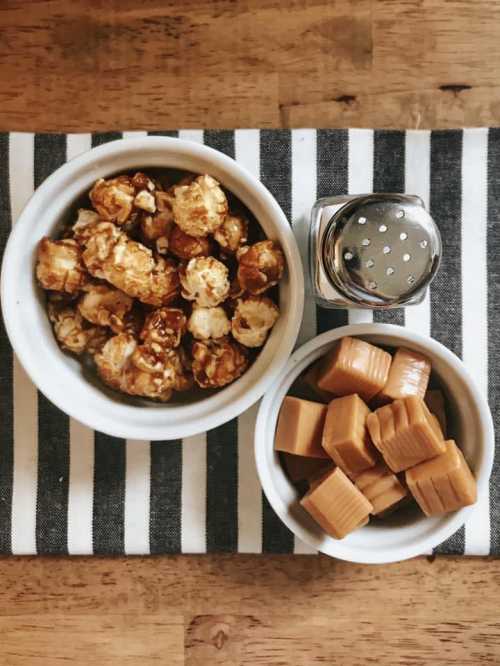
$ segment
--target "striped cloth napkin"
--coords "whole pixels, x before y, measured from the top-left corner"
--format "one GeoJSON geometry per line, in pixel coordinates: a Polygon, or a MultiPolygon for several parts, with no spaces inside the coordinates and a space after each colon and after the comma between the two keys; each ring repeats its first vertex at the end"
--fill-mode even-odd
{"type": "MultiPolygon", "coordinates": [[[[2,326],[0,350],[0,553],[115,554],[225,552],[311,553],[281,524],[262,495],[255,469],[252,436],[257,406],[217,429],[182,441],[155,442],[125,441],[94,432],[65,416],[35,389],[13,355],[2,326]]],[[[379,191],[419,194],[440,226],[444,244],[443,265],[427,299],[419,306],[374,314],[375,320],[400,324],[437,339],[462,358],[482,391],[488,395],[498,430],[500,404],[500,128],[449,131],[285,130],[187,131],[154,133],[202,142],[229,154],[258,177],[271,190],[293,225],[306,266],[309,211],[316,198],[333,194],[379,191]]],[[[0,134],[0,252],[4,246],[10,229],[33,190],[58,166],[92,146],[121,137],[122,133],[57,135],[0,134]]],[[[480,497],[469,524],[436,550],[440,553],[471,554],[500,554],[500,462],[498,454],[488,494],[480,497]]],[[[372,312],[321,310],[308,295],[299,344],[325,330],[350,322],[372,321],[372,312]]],[[[130,132],[122,136],[142,136],[146,133],[130,132]]]]}

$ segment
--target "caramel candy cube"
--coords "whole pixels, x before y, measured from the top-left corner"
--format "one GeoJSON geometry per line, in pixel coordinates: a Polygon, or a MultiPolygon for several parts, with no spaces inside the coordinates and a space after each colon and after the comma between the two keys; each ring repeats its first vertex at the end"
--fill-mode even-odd
{"type": "Polygon", "coordinates": [[[447,420],[444,395],[441,390],[428,390],[425,395],[425,402],[430,411],[436,416],[439,422],[441,429],[445,436],[447,431],[447,420]]]}
{"type": "Polygon", "coordinates": [[[334,399],[328,405],[322,441],[322,446],[338,466],[351,478],[376,464],[376,452],[371,445],[366,423],[370,410],[360,397],[355,394],[334,399]]]}
{"type": "Polygon", "coordinates": [[[356,393],[367,402],[383,389],[387,381],[392,358],[389,353],[358,338],[344,337],[337,344],[326,356],[322,362],[317,381],[319,388],[332,393],[337,396],[342,396],[356,393]]]}
{"type": "Polygon", "coordinates": [[[312,483],[310,489],[302,499],[301,504],[305,509],[323,529],[326,533],[340,540],[357,528],[366,524],[373,509],[372,505],[348,478],[340,468],[337,467],[312,483]]]}
{"type": "Polygon", "coordinates": [[[404,348],[399,348],[394,355],[390,368],[387,382],[383,389],[377,397],[378,402],[383,403],[413,395],[424,398],[428,384],[431,370],[431,363],[426,357],[417,352],[404,348]]]}
{"type": "Polygon", "coordinates": [[[437,426],[437,419],[433,419],[427,407],[422,399],[415,396],[411,396],[401,400],[397,400],[388,405],[381,407],[367,417],[367,425],[372,441],[383,457],[390,469],[394,472],[402,471],[444,452],[445,448],[442,434],[437,426]]]}
{"type": "Polygon", "coordinates": [[[373,507],[373,514],[380,514],[392,508],[404,498],[408,495],[408,491],[400,482],[396,475],[382,462],[377,465],[367,470],[357,477],[355,481],[356,486],[371,503],[373,507]]]}
{"type": "Polygon", "coordinates": [[[476,482],[472,473],[466,462],[462,453],[453,440],[447,440],[445,444],[445,451],[437,457],[419,464],[406,472],[406,481],[410,490],[423,512],[428,516],[443,514],[460,508],[475,503],[477,496],[476,482]]]}
{"type": "Polygon", "coordinates": [[[302,378],[304,384],[313,394],[318,400],[326,404],[330,402],[334,396],[331,392],[321,389],[318,384],[318,379],[320,368],[320,363],[314,363],[304,374],[302,378]]]}
{"type": "Polygon", "coordinates": [[[280,411],[275,438],[275,449],[297,455],[318,458],[328,458],[327,454],[321,445],[323,428],[327,409],[325,405],[289,396],[286,396],[284,400],[280,411]]]}
{"type": "Polygon", "coordinates": [[[321,458],[314,458],[295,455],[287,453],[282,453],[282,459],[285,470],[289,479],[294,483],[305,480],[308,480],[326,472],[334,464],[329,459],[321,458]]]}

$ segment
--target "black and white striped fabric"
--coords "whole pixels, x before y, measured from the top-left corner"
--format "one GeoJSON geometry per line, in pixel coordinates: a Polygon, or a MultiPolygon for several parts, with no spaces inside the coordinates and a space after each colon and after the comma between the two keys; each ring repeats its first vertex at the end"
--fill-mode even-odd
{"type": "MultiPolygon", "coordinates": [[[[225,425],[189,439],[164,442],[125,441],[94,432],[64,415],[38,392],[14,358],[2,325],[0,336],[0,554],[118,554],[228,552],[310,553],[279,521],[262,494],[254,467],[252,438],[257,406],[225,425]]],[[[427,299],[420,306],[375,314],[375,320],[401,324],[441,341],[462,358],[489,401],[499,430],[500,393],[500,129],[477,129],[460,131],[286,130],[186,131],[157,133],[205,143],[232,156],[265,183],[293,224],[305,264],[307,260],[306,243],[309,211],[317,197],[333,194],[379,191],[406,192],[421,195],[439,224],[444,242],[444,263],[427,299]]],[[[4,248],[9,231],[33,190],[65,161],[94,146],[119,137],[143,136],[144,132],[66,135],[0,134],[0,251],[4,248]]],[[[470,523],[438,548],[437,552],[473,555],[500,554],[500,458],[498,450],[489,492],[480,498],[470,523]]],[[[372,321],[372,313],[364,311],[322,311],[307,297],[299,344],[318,333],[349,322],[372,321]]]]}

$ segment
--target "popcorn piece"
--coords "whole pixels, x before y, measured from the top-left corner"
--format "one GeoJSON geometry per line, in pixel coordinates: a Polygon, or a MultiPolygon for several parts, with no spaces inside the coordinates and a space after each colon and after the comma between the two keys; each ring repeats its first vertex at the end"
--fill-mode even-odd
{"type": "Polygon", "coordinates": [[[191,259],[185,268],[181,269],[180,274],[180,279],[182,287],[182,296],[188,300],[196,301],[196,304],[202,307],[213,307],[218,305],[224,301],[228,295],[230,286],[228,278],[228,268],[218,260],[212,257],[201,257],[191,259]]]}
{"type": "Polygon", "coordinates": [[[78,241],[82,243],[86,242],[90,237],[95,227],[100,221],[99,215],[95,211],[87,209],[78,209],[78,216],[76,221],[72,228],[74,238],[78,241]]]}
{"type": "Polygon", "coordinates": [[[259,347],[263,345],[270,329],[273,327],[279,316],[279,309],[272,300],[266,297],[258,296],[250,296],[244,299],[239,299],[237,305],[232,321],[232,333],[236,340],[247,347],[259,347]]]}
{"type": "Polygon", "coordinates": [[[224,386],[238,378],[244,372],[248,365],[248,360],[245,350],[236,342],[224,338],[216,341],[194,342],[192,349],[193,362],[192,367],[195,382],[202,388],[216,388],[224,386]]]}
{"type": "Polygon", "coordinates": [[[70,293],[77,293],[86,284],[88,276],[82,261],[81,249],[76,241],[72,239],[68,239],[53,241],[46,237],[41,239],[38,246],[36,274],[39,282],[44,289],[63,291],[70,293]]]}
{"type": "Polygon", "coordinates": [[[208,308],[195,306],[188,322],[187,329],[195,338],[200,340],[217,339],[228,335],[231,329],[231,325],[223,307],[214,307],[208,308]]]}
{"type": "Polygon", "coordinates": [[[279,246],[276,242],[269,240],[258,242],[249,247],[244,247],[238,251],[237,256],[239,261],[238,274],[238,278],[239,282],[243,288],[253,294],[257,295],[262,293],[272,286],[277,284],[283,275],[285,263],[284,256],[279,246]]]}
{"type": "Polygon", "coordinates": [[[125,329],[125,315],[132,309],[133,299],[129,296],[119,290],[109,286],[100,284],[91,284],[85,287],[85,293],[81,298],[78,304],[78,310],[83,317],[90,322],[100,326],[107,326],[111,327],[113,331],[118,333],[125,329]]]}
{"type": "Polygon", "coordinates": [[[82,317],[80,313],[76,310],[74,306],[66,306],[62,305],[56,301],[50,300],[48,306],[48,310],[49,318],[53,325],[54,334],[61,347],[76,354],[80,354],[87,351],[93,354],[101,348],[106,342],[108,336],[106,329],[96,326],[90,326],[82,317]]]}
{"type": "Polygon", "coordinates": [[[93,206],[103,220],[114,222],[120,225],[127,221],[131,215],[136,192],[130,177],[122,175],[108,180],[100,179],[96,182],[89,195],[93,206]]]}
{"type": "Polygon", "coordinates": [[[136,207],[146,211],[147,212],[152,213],[156,212],[156,205],[155,198],[152,193],[146,190],[142,190],[134,197],[134,204],[136,207]]]}
{"type": "Polygon", "coordinates": [[[142,330],[139,337],[144,340],[145,344],[150,344],[155,343],[160,345],[164,348],[171,348],[179,346],[183,335],[186,329],[186,317],[182,309],[165,307],[155,310],[147,316],[142,330]]]}
{"type": "Polygon", "coordinates": [[[173,188],[174,196],[173,209],[175,221],[184,232],[194,237],[204,237],[213,232],[224,222],[228,209],[228,205],[226,197],[218,182],[209,175],[200,175],[192,183],[185,185],[178,185],[173,188]]]}
{"type": "Polygon", "coordinates": [[[132,297],[138,298],[141,302],[153,305],[158,307],[170,303],[179,293],[179,280],[176,266],[173,261],[160,258],[155,261],[151,250],[138,242],[130,240],[128,236],[111,223],[101,223],[96,226],[95,231],[87,243],[83,255],[83,259],[88,270],[93,276],[106,280],[119,289],[132,297]]]}
{"type": "Polygon", "coordinates": [[[184,260],[188,260],[200,256],[208,256],[211,252],[211,245],[209,239],[205,237],[196,237],[188,235],[178,226],[174,225],[169,237],[169,248],[170,252],[179,258],[184,260]]]}
{"type": "Polygon", "coordinates": [[[214,238],[221,247],[228,253],[234,253],[247,241],[248,223],[242,217],[234,215],[228,214],[223,222],[214,233],[214,238]]]}

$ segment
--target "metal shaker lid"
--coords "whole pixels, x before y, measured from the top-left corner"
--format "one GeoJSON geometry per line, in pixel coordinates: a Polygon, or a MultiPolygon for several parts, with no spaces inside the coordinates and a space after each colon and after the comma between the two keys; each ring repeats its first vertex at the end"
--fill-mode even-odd
{"type": "Polygon", "coordinates": [[[322,246],[322,256],[325,269],[333,285],[349,300],[360,305],[375,308],[406,303],[427,286],[437,272],[441,254],[441,240],[438,228],[418,197],[398,194],[371,194],[357,197],[340,208],[328,223],[322,246]]]}

